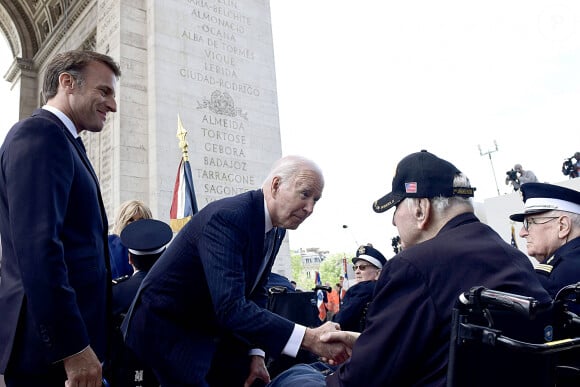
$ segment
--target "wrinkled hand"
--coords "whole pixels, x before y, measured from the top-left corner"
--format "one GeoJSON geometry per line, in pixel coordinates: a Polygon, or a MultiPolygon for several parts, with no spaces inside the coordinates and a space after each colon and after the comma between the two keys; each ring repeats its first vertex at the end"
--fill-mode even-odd
{"type": "Polygon", "coordinates": [[[84,350],[77,354],[64,359],[64,366],[67,376],[67,380],[65,383],[65,387],[102,387],[102,367],[100,362],[96,355],[90,346],[84,350]]]}
{"type": "Polygon", "coordinates": [[[302,347],[315,354],[329,361],[332,361],[332,364],[339,364],[347,360],[350,356],[350,349],[341,342],[340,341],[324,342],[319,339],[322,335],[340,331],[340,327],[339,324],[332,322],[328,322],[316,328],[307,328],[302,344],[302,347]]]}
{"type": "MultiPolygon", "coordinates": [[[[360,335],[360,332],[344,331],[331,331],[321,335],[320,340],[324,343],[342,343],[346,348],[348,356],[349,358],[352,354],[352,349],[356,341],[360,335]]],[[[322,358],[322,360],[327,362],[333,365],[337,364],[334,359],[328,358],[322,358]]]]}
{"type": "Polygon", "coordinates": [[[244,384],[244,387],[249,387],[253,384],[256,379],[262,379],[266,384],[270,382],[270,376],[266,367],[263,357],[255,355],[251,356],[250,371],[249,375],[244,384]]]}

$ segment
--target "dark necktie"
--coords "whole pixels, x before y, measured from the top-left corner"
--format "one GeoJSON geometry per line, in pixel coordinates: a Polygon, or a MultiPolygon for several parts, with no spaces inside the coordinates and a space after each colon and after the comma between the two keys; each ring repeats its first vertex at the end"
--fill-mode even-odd
{"type": "Polygon", "coordinates": [[[83,151],[86,153],[86,149],[81,137],[79,135],[76,139],[76,140],[79,144],[83,151]]]}
{"type": "Polygon", "coordinates": [[[276,229],[274,226],[272,229],[265,234],[264,245],[264,253],[263,255],[266,261],[269,260],[271,253],[273,249],[275,240],[276,233],[276,229]]]}
{"type": "Polygon", "coordinates": [[[265,234],[264,243],[264,251],[261,264],[254,283],[252,289],[253,290],[257,285],[267,265],[271,259],[273,254],[277,233],[277,229],[278,228],[274,227],[265,234]]]}

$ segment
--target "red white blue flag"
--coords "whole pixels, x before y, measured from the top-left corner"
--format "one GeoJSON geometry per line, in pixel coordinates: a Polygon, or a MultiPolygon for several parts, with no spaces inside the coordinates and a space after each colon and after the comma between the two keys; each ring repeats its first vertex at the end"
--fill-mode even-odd
{"type": "Polygon", "coordinates": [[[408,182],[410,183],[405,183],[405,189],[406,193],[417,193],[417,183],[415,182],[408,182]]]}
{"type": "MultiPolygon", "coordinates": [[[[175,182],[174,187],[172,202],[170,210],[170,224],[173,231],[177,232],[188,222],[190,218],[198,212],[197,203],[194,188],[190,164],[185,150],[179,165],[175,182]]],[[[186,133],[178,117],[178,137],[181,129],[186,133]]]]}
{"type": "MultiPolygon", "coordinates": [[[[317,295],[317,305],[319,312],[319,318],[322,322],[326,320],[326,305],[324,302],[324,290],[319,289],[316,293],[317,295]]],[[[322,286],[320,275],[318,271],[316,271],[315,274],[315,285],[318,286],[322,286]]]]}
{"type": "Polygon", "coordinates": [[[349,289],[350,284],[349,283],[348,272],[348,268],[347,259],[345,255],[343,258],[343,278],[342,291],[344,292],[349,289]]]}

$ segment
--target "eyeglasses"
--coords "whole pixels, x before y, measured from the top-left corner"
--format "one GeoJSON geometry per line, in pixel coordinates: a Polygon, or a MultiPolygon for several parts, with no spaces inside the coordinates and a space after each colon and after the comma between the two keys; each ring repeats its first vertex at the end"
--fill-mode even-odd
{"type": "Polygon", "coordinates": [[[369,264],[362,265],[362,264],[360,265],[353,265],[353,270],[355,271],[359,269],[362,271],[364,271],[369,267],[373,267],[373,265],[369,264]]]}
{"type": "Polygon", "coordinates": [[[526,231],[528,231],[531,224],[545,224],[555,219],[559,219],[559,215],[555,217],[529,217],[524,219],[523,222],[523,226],[526,231]],[[547,220],[542,222],[538,222],[538,219],[549,219],[547,220]]]}

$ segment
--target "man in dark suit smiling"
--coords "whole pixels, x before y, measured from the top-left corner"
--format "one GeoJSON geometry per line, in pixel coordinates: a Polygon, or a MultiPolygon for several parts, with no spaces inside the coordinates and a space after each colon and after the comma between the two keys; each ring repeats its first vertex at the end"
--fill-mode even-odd
{"type": "Polygon", "coordinates": [[[102,382],[102,364],[105,360],[107,337],[107,320],[110,298],[110,274],[107,241],[108,224],[97,178],[78,136],[81,131],[98,132],[102,130],[107,114],[116,111],[115,91],[120,69],[110,57],[90,51],[72,51],[58,54],[47,65],[43,87],[46,105],[15,125],[9,132],[0,150],[0,232],[2,243],[2,263],[0,277],[0,373],[4,373],[6,386],[64,386],[66,379],[71,386],[100,386],[102,382]]]}

